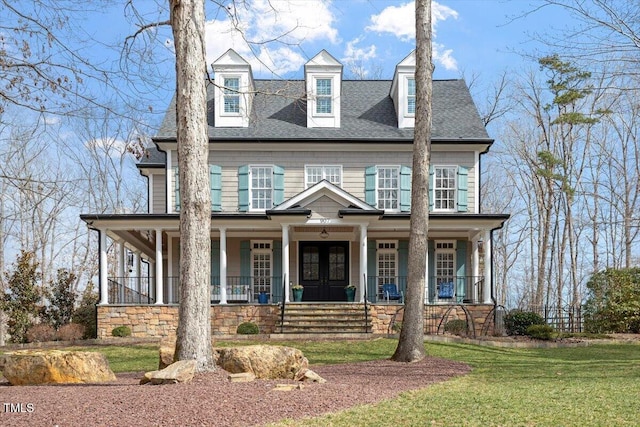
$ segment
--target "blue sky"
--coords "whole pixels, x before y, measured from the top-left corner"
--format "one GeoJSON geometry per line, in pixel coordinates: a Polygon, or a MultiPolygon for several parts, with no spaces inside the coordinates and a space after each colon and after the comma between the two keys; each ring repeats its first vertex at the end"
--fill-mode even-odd
{"type": "MultiPolygon", "coordinates": [[[[207,58],[210,63],[229,48],[233,48],[253,65],[254,73],[262,77],[300,77],[303,63],[324,48],[345,64],[345,74],[349,76],[347,64],[358,63],[371,73],[378,71],[378,76],[390,78],[394,67],[415,47],[414,28],[414,3],[409,1],[367,0],[344,0],[322,1],[306,0],[288,1],[251,0],[251,8],[239,11],[247,38],[256,41],[269,40],[287,33],[282,43],[254,45],[255,57],[238,32],[232,29],[228,20],[222,19],[212,20],[207,23],[207,58]]],[[[458,78],[463,74],[479,74],[486,78],[505,69],[522,68],[523,60],[519,53],[535,51],[540,45],[531,41],[534,33],[542,33],[564,25],[561,10],[543,9],[526,16],[522,15],[539,7],[541,2],[530,1],[480,0],[441,0],[433,3],[435,78],[458,78]]],[[[210,18],[214,13],[211,3],[207,3],[210,18]]]]}

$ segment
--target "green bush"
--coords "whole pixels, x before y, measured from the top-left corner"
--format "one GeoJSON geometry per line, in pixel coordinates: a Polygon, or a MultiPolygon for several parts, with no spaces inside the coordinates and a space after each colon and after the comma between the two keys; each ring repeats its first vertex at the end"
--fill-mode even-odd
{"type": "Polygon", "coordinates": [[[257,325],[255,323],[251,322],[244,322],[240,324],[239,324],[237,328],[236,333],[242,335],[248,335],[259,334],[259,329],[257,325]]]}
{"type": "Polygon", "coordinates": [[[127,326],[117,326],[119,327],[115,327],[112,331],[112,336],[117,337],[126,337],[131,336],[132,333],[130,328],[127,326]]]}
{"type": "Polygon", "coordinates": [[[450,333],[454,335],[463,336],[467,336],[467,324],[465,320],[460,319],[456,319],[447,322],[444,327],[444,331],[450,333]]]}
{"type": "Polygon", "coordinates": [[[97,337],[96,305],[99,299],[97,293],[93,291],[93,285],[89,283],[82,294],[82,296],[79,307],[74,312],[72,318],[73,323],[76,323],[84,326],[84,334],[82,338],[88,339],[97,337]]]}
{"type": "Polygon", "coordinates": [[[594,274],[587,283],[588,294],[584,309],[584,323],[586,331],[592,333],[640,333],[640,283],[640,267],[625,269],[607,269],[594,274]]]}
{"type": "Polygon", "coordinates": [[[544,325],[536,324],[528,327],[526,331],[527,335],[535,339],[544,340],[550,340],[553,338],[554,330],[550,325],[544,325]]]}
{"type": "Polygon", "coordinates": [[[544,325],[545,321],[541,316],[534,312],[529,312],[516,310],[509,313],[504,316],[504,323],[506,331],[508,335],[527,335],[527,328],[532,325],[544,325]]]}

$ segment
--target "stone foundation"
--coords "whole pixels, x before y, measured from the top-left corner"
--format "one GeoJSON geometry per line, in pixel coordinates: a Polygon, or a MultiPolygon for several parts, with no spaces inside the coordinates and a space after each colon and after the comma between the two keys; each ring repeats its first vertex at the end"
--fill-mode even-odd
{"type": "MultiPolygon", "coordinates": [[[[138,306],[104,305],[97,307],[98,338],[102,339],[111,337],[111,331],[118,326],[129,326],[132,331],[132,337],[137,338],[153,337],[157,338],[174,337],[177,329],[178,305],[138,306]]],[[[242,322],[249,321],[256,323],[260,329],[260,334],[270,334],[275,333],[280,314],[280,307],[276,305],[230,304],[211,306],[212,335],[235,335],[237,326],[242,322]]],[[[476,336],[492,335],[493,330],[492,305],[426,305],[424,314],[426,334],[443,334],[445,324],[450,320],[461,319],[474,326],[476,336]]],[[[372,321],[372,334],[377,335],[395,334],[399,331],[394,325],[400,326],[403,320],[404,306],[399,304],[369,304],[372,321]]]]}

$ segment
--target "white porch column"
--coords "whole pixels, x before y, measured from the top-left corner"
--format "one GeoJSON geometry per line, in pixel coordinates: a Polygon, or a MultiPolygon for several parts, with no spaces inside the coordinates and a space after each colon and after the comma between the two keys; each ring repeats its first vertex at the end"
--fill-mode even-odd
{"type": "Polygon", "coordinates": [[[141,295],[143,294],[142,285],[142,268],[141,253],[139,252],[135,252],[134,254],[135,260],[136,282],[136,286],[138,294],[141,295]]]}
{"type": "MultiPolygon", "coordinates": [[[[428,239],[427,241],[427,250],[425,256],[426,256],[425,263],[425,279],[424,300],[424,304],[428,304],[429,302],[429,289],[431,277],[430,279],[429,274],[429,248],[428,239]]],[[[408,287],[408,282],[407,285],[408,287]]]]}
{"type": "Polygon", "coordinates": [[[173,269],[173,257],[172,238],[168,236],[167,243],[167,257],[168,261],[167,270],[168,284],[168,288],[167,303],[173,303],[176,301],[173,290],[175,281],[173,269]]]}
{"type": "Polygon", "coordinates": [[[477,284],[479,275],[479,258],[478,239],[474,238],[472,241],[472,262],[473,290],[472,301],[477,302],[479,297],[477,284]]]}
{"type": "Polygon", "coordinates": [[[227,304],[227,263],[226,228],[220,228],[220,252],[219,256],[220,256],[219,262],[220,266],[220,304],[227,304]]]}
{"type": "Polygon", "coordinates": [[[162,305],[164,300],[163,289],[163,269],[162,246],[162,229],[155,229],[156,237],[156,253],[155,258],[156,288],[156,300],[155,305],[162,305]]]}
{"type": "Polygon", "coordinates": [[[368,253],[367,246],[367,238],[368,240],[367,231],[367,225],[363,223],[360,227],[360,275],[359,279],[360,283],[359,295],[360,293],[359,302],[364,303],[365,298],[364,297],[367,284],[366,282],[367,266],[368,262],[367,257],[368,253]]]}
{"type": "Polygon", "coordinates": [[[108,285],[109,287],[107,272],[107,253],[106,230],[101,229],[98,230],[99,234],[99,274],[100,294],[100,298],[99,305],[108,305],[108,285]]]}
{"type": "Polygon", "coordinates": [[[121,303],[125,302],[125,286],[127,283],[125,275],[126,253],[124,241],[118,241],[118,280],[119,286],[118,290],[119,298],[119,302],[121,303]]]}
{"type": "MultiPolygon", "coordinates": [[[[283,295],[284,300],[286,303],[290,302],[290,288],[289,284],[292,278],[288,277],[290,265],[289,246],[290,242],[289,231],[289,225],[282,225],[282,270],[283,280],[285,280],[285,295],[283,295]]],[[[281,284],[277,284],[277,286],[281,284]]]]}
{"type": "Polygon", "coordinates": [[[483,298],[483,303],[488,304],[492,304],[491,297],[491,281],[492,275],[491,254],[492,250],[491,241],[491,234],[490,230],[486,230],[484,236],[484,275],[483,298]]]}

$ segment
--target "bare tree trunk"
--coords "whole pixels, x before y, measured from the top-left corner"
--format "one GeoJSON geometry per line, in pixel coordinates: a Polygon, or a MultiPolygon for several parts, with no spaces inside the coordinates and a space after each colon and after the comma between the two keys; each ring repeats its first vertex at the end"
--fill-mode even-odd
{"type": "Polygon", "coordinates": [[[433,70],[431,36],[431,0],[416,0],[416,70],[415,74],[416,90],[416,108],[413,150],[412,189],[407,294],[403,325],[397,347],[392,359],[396,361],[407,362],[419,361],[425,357],[423,320],[424,316],[424,303],[429,211],[428,196],[428,187],[431,137],[432,105],[432,74],[433,70]]]}
{"type": "Polygon", "coordinates": [[[211,219],[208,171],[208,145],[206,111],[206,91],[205,82],[206,70],[204,36],[204,0],[169,0],[171,23],[175,42],[176,60],[177,134],[179,178],[181,193],[180,228],[180,273],[181,297],[175,356],[177,360],[196,360],[198,372],[214,368],[211,347],[211,330],[209,296],[210,264],[210,227],[211,219]]]}

